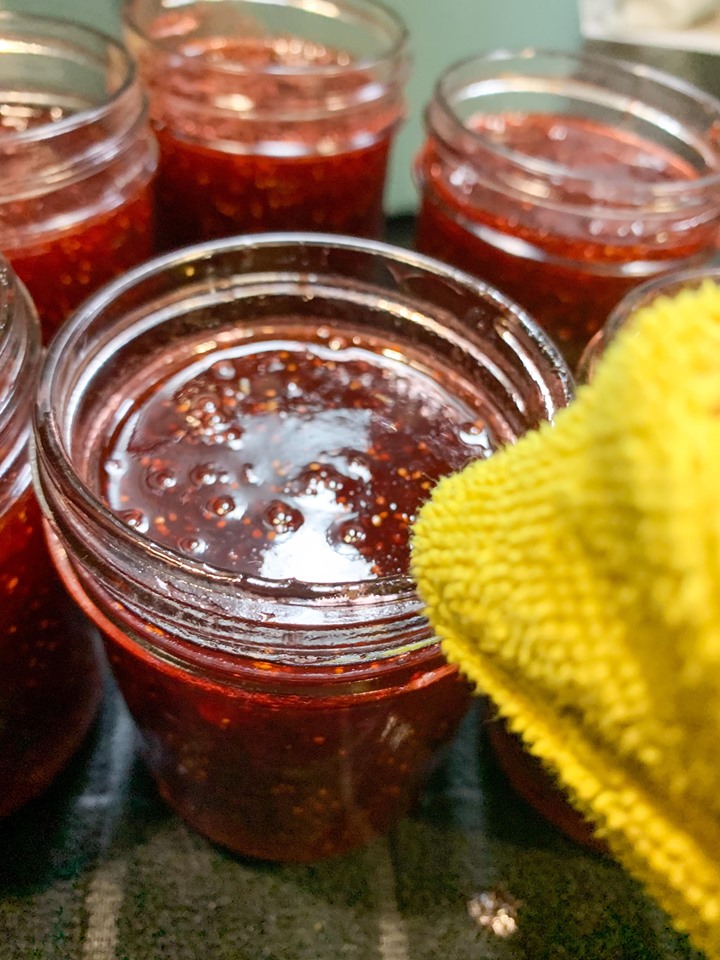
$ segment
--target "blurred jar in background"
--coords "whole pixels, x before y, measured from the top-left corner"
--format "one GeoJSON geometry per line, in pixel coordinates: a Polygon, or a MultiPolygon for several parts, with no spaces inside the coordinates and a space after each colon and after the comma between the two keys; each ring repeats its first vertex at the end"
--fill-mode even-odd
{"type": "Polygon", "coordinates": [[[78,747],[93,718],[100,699],[101,683],[93,644],[94,630],[74,607],[55,574],[46,549],[40,513],[31,488],[27,445],[41,353],[39,324],[31,302],[4,260],[0,259],[0,785],[0,817],[10,813],[46,787],[78,747]]]}
{"type": "Polygon", "coordinates": [[[518,53],[499,51],[455,64],[442,75],[426,111],[427,138],[416,161],[415,172],[422,199],[417,232],[417,248],[470,271],[499,287],[527,308],[559,344],[571,366],[621,297],[644,279],[708,261],[717,251],[720,210],[720,102],[685,82],[650,68],[606,57],[528,50],[518,53]]]}
{"type": "Polygon", "coordinates": [[[110,38],[77,24],[21,14],[0,13],[0,247],[33,297],[47,340],[64,318],[98,286],[150,255],[154,248],[151,181],[156,165],[156,146],[147,121],[144,99],[128,54],[110,38]]]}
{"type": "Polygon", "coordinates": [[[297,0],[218,0],[212,4],[185,0],[167,7],[159,0],[129,0],[123,9],[128,46],[137,54],[150,96],[152,121],[160,142],[159,213],[164,247],[261,230],[316,230],[371,236],[382,233],[383,199],[390,145],[404,111],[403,90],[408,68],[405,27],[393,13],[368,0],[339,0],[331,5],[310,5],[297,0]]]}
{"type": "Polygon", "coordinates": [[[672,273],[647,282],[635,288],[620,301],[612,311],[605,324],[593,337],[582,354],[577,370],[578,382],[587,383],[593,379],[597,365],[608,345],[622,326],[639,310],[649,305],[661,297],[673,298],[683,290],[696,290],[709,282],[720,286],[720,266],[706,266],[700,268],[672,273]]]}

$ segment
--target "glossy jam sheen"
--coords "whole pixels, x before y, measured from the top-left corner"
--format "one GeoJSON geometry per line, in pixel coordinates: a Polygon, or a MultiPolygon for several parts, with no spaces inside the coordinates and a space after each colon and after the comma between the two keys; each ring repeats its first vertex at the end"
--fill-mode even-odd
{"type": "MultiPolygon", "coordinates": [[[[652,234],[646,224],[638,234],[632,221],[620,227],[608,208],[605,220],[601,201],[590,225],[587,217],[536,205],[528,195],[523,202],[468,182],[463,198],[447,186],[435,144],[429,139],[418,160],[418,170],[424,189],[417,230],[417,249],[467,270],[492,283],[524,306],[557,342],[573,366],[590,337],[602,326],[613,307],[642,277],[622,275],[623,266],[639,261],[657,262],[657,273],[685,259],[717,247],[717,225],[711,223],[673,234],[661,220],[652,234]],[[511,245],[514,237],[533,245],[536,255],[520,252],[511,245]],[[558,258],[560,262],[543,260],[543,255],[558,258]]],[[[634,185],[696,179],[697,174],[683,159],[651,142],[596,122],[543,114],[487,117],[470,121],[468,125],[515,152],[593,174],[591,179],[626,190],[634,185]]],[[[567,173],[567,201],[579,205],[591,204],[586,185],[572,185],[567,173]]],[[[480,171],[490,181],[494,180],[492,167],[480,171]]]]}
{"type": "MultiPolygon", "coordinates": [[[[239,341],[202,354],[192,342],[149,362],[127,385],[128,402],[109,437],[97,483],[116,515],[157,542],[217,567],[274,579],[293,578],[307,582],[371,581],[408,572],[408,526],[436,480],[475,457],[489,455],[508,432],[495,413],[484,410],[473,390],[415,362],[411,365],[392,345],[314,324],[264,324],[262,342],[239,341]]],[[[437,650],[398,653],[386,660],[295,666],[204,650],[202,677],[137,645],[110,623],[105,623],[109,654],[119,684],[142,734],[146,755],[163,795],[188,822],[213,839],[241,853],[277,860],[316,860],[359,846],[389,827],[410,808],[437,747],[448,738],[466,708],[470,691],[437,650]]],[[[152,636],[147,627],[126,615],[128,633],[152,636]]],[[[333,631],[333,611],[324,613],[325,629],[333,631]]],[[[303,627],[288,627],[288,640],[303,627]]]]}
{"type": "MultiPolygon", "coordinates": [[[[151,256],[154,250],[153,193],[151,185],[142,185],[119,202],[109,202],[106,210],[91,213],[66,228],[42,234],[34,241],[14,243],[2,251],[28,290],[40,317],[44,340],[48,341],[64,319],[100,286],[151,256]]],[[[62,119],[67,113],[60,108],[42,109],[36,107],[4,106],[0,105],[0,138],[5,130],[20,131],[62,119]]],[[[40,211],[35,200],[20,200],[5,206],[6,229],[16,223],[22,228],[37,217],[50,218],[53,214],[53,193],[44,198],[40,211]]],[[[63,209],[81,210],[88,204],[87,187],[80,181],[63,187],[58,202],[63,209]]]]}
{"type": "Polygon", "coordinates": [[[104,496],[120,517],[151,538],[217,567],[275,580],[292,579],[314,582],[358,581],[407,574],[409,560],[408,529],[418,507],[439,477],[461,467],[472,457],[492,451],[493,440],[478,412],[426,375],[342,335],[332,335],[315,343],[281,339],[243,345],[205,356],[163,380],[124,416],[112,439],[105,462],[104,496]]]}
{"type": "MultiPolygon", "coordinates": [[[[365,110],[361,120],[354,112],[312,120],[302,119],[302,112],[294,113],[295,103],[307,110],[307,98],[322,96],[323,77],[303,76],[277,78],[272,75],[272,67],[348,67],[347,55],[311,43],[275,37],[266,42],[219,39],[180,48],[190,63],[185,77],[181,65],[169,92],[151,83],[153,121],[160,146],[160,162],[158,188],[160,243],[167,248],[243,233],[264,231],[311,230],[372,237],[382,234],[383,216],[382,200],[394,119],[389,124],[384,107],[369,119],[365,110]],[[210,70],[220,62],[238,63],[253,71],[242,94],[231,94],[226,100],[248,102],[264,119],[245,118],[242,107],[208,110],[201,120],[183,117],[182,97],[186,88],[205,90],[217,100],[219,95],[217,75],[210,70]],[[208,57],[209,71],[203,75],[201,57],[208,57]],[[354,134],[358,143],[347,147],[354,134]]],[[[342,89],[335,80],[333,90],[341,96],[351,96],[352,88],[367,80],[350,75],[342,89]]]]}
{"type": "Polygon", "coordinates": [[[0,784],[0,817],[10,813],[43,790],[77,749],[93,718],[100,699],[101,684],[90,625],[75,611],[51,564],[43,536],[39,509],[30,490],[0,518],[0,784]]]}

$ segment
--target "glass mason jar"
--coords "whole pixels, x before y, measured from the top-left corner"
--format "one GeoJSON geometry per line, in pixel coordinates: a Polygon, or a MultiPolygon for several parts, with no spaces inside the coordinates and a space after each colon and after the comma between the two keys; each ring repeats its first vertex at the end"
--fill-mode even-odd
{"type": "Polygon", "coordinates": [[[154,249],[151,182],[157,162],[157,148],[147,120],[145,103],[130,56],[113,40],[79,24],[3,11],[0,16],[0,246],[29,291],[40,315],[46,340],[68,314],[99,285],[151,255],[154,249]]]}
{"type": "Polygon", "coordinates": [[[599,55],[576,55],[530,49],[522,52],[494,52],[451,66],[440,79],[426,113],[427,138],[416,160],[415,175],[423,199],[417,227],[417,248],[485,278],[523,305],[558,343],[572,366],[619,299],[631,288],[653,276],[707,262],[718,250],[720,207],[720,102],[685,82],[650,68],[599,55]]]}
{"type": "Polygon", "coordinates": [[[160,0],[127,0],[124,7],[127,43],[137,56],[150,97],[151,116],[160,144],[159,199],[163,246],[169,248],[208,239],[266,230],[314,230],[364,236],[379,236],[383,225],[383,198],[389,151],[404,109],[403,93],[408,67],[407,38],[404,26],[394,14],[370,0],[339,0],[332,4],[308,4],[301,0],[181,0],[170,7],[160,0]]]}
{"type": "Polygon", "coordinates": [[[44,370],[36,415],[37,472],[56,562],[70,591],[104,633],[112,668],[141,734],[143,750],[163,796],[199,832],[242,854],[276,860],[312,861],[362,845],[408,812],[438,747],[449,739],[468,705],[469,687],[443,658],[409,577],[409,529],[416,509],[437,478],[552,416],[570,397],[571,379],[558,353],[525,313],[478,281],[415,254],[368,241],[317,234],[268,234],[204,244],[149,262],[90,299],[53,341],[44,370]]]}
{"type": "Polygon", "coordinates": [[[99,702],[101,685],[93,641],[97,634],[71,602],[53,569],[44,539],[40,512],[31,489],[28,444],[37,377],[41,362],[39,323],[30,299],[4,260],[0,259],[0,784],[0,817],[9,814],[46,787],[78,747],[93,718],[99,702]]]}
{"type": "Polygon", "coordinates": [[[699,288],[709,281],[720,286],[720,266],[706,266],[697,268],[670,273],[642,284],[631,291],[613,309],[602,328],[596,333],[585,349],[578,365],[577,374],[579,382],[586,383],[593,379],[597,365],[607,346],[627,320],[639,310],[649,305],[661,296],[674,297],[685,289],[693,290],[699,288]]]}

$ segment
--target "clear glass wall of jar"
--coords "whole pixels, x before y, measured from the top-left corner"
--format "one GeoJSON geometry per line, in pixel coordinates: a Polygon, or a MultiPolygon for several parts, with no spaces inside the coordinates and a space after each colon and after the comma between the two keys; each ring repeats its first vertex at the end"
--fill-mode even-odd
{"type": "Polygon", "coordinates": [[[31,488],[28,443],[37,376],[41,361],[39,323],[29,298],[4,260],[0,259],[0,784],[0,816],[5,816],[42,791],[74,753],[88,729],[100,700],[101,684],[94,648],[95,629],[79,614],[56,575],[46,547],[40,512],[31,488]]]}
{"type": "Polygon", "coordinates": [[[154,250],[152,180],[157,161],[157,148],[147,120],[145,101],[128,54],[111,39],[78,24],[3,11],[0,17],[0,248],[29,290],[40,315],[44,336],[47,340],[72,309],[103,283],[151,255],[154,250]]]}
{"type": "Polygon", "coordinates": [[[403,93],[408,66],[406,29],[394,14],[370,0],[340,0],[332,4],[309,4],[296,0],[218,0],[210,4],[189,0],[168,6],[159,0],[128,0],[124,7],[127,43],[138,57],[151,102],[151,116],[161,147],[159,198],[163,247],[170,248],[201,240],[267,230],[314,230],[364,236],[380,236],[383,225],[383,195],[390,147],[404,110],[403,93]]]}
{"type": "Polygon", "coordinates": [[[634,286],[654,276],[706,262],[717,252],[720,218],[720,102],[683,81],[650,68],[608,57],[529,50],[521,52],[495,52],[452,66],[440,79],[426,113],[427,138],[414,168],[422,199],[417,235],[417,248],[483,277],[525,306],[560,346],[572,366],[619,299],[634,286]]]}
{"type": "Polygon", "coordinates": [[[480,282],[421,256],[377,243],[319,234],[270,234],[202,245],[151,261],[89,300],[51,344],[35,416],[38,478],[56,560],[68,588],[105,634],[110,662],[140,731],[145,756],[165,799],[196,829],[239,853],[277,860],[315,860],[356,847],[387,829],[408,811],[437,750],[452,734],[468,703],[469,691],[432,636],[409,575],[409,529],[416,508],[439,476],[493,450],[551,415],[571,397],[571,377],[555,348],[524,313],[480,282]]]}

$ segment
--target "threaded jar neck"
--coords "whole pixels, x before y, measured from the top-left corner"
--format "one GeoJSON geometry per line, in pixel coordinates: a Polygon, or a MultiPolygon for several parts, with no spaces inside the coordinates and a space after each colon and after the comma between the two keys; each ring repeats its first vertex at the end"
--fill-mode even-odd
{"type": "Polygon", "coordinates": [[[151,114],[155,125],[183,140],[232,153],[281,157],[327,155],[366,147],[390,133],[403,114],[403,92],[409,65],[406,28],[395,14],[379,4],[362,0],[347,0],[311,8],[298,0],[277,3],[266,0],[224,0],[208,5],[189,0],[168,10],[157,0],[128,0],[124,7],[125,37],[139,62],[151,101],[151,114]]]}
{"type": "Polygon", "coordinates": [[[27,450],[37,378],[42,360],[38,318],[28,294],[4,258],[0,255],[0,515],[4,512],[21,491],[26,487],[30,479],[27,450]]]}
{"type": "Polygon", "coordinates": [[[82,25],[46,17],[0,12],[0,82],[3,92],[0,132],[0,243],[6,250],[27,243],[34,233],[65,228],[84,216],[84,205],[95,203],[95,183],[105,171],[112,170],[115,194],[121,198],[128,182],[149,176],[155,165],[155,148],[149,134],[145,99],[137,78],[134,63],[125,49],[113,39],[82,25]],[[49,197],[54,198],[49,207],[43,206],[49,197]]]}
{"type": "Polygon", "coordinates": [[[510,205],[523,203],[554,216],[553,225],[564,215],[581,222],[592,239],[595,219],[614,219],[621,236],[631,243],[644,228],[637,221],[671,220],[670,230],[681,231],[712,222],[720,213],[720,101],[689,84],[659,70],[601,55],[581,55],[532,49],[521,51],[501,51],[456,63],[441,76],[426,111],[426,128],[433,143],[436,172],[449,192],[469,207],[486,202],[488,190],[501,191],[510,205]],[[596,137],[594,150],[569,150],[574,124],[582,124],[585,134],[596,137]],[[612,173],[612,165],[626,167],[622,177],[612,173]]]}

